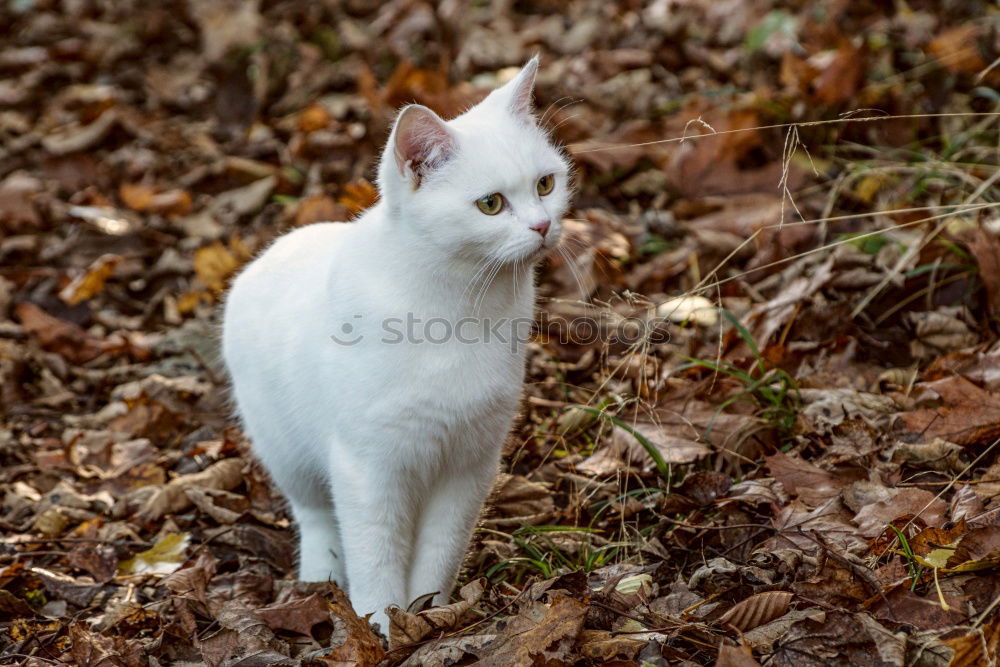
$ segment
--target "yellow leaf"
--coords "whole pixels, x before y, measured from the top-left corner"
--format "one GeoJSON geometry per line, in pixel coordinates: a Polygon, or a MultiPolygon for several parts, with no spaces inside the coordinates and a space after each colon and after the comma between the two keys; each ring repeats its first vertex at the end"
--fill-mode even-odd
{"type": "Polygon", "coordinates": [[[100,293],[104,289],[107,279],[111,277],[117,267],[123,260],[119,255],[105,254],[100,257],[91,264],[84,273],[78,276],[59,292],[59,296],[67,304],[74,305],[87,300],[100,293]]]}
{"type": "Polygon", "coordinates": [[[226,279],[238,270],[241,263],[234,253],[229,250],[221,242],[217,241],[211,245],[200,248],[194,252],[194,267],[197,276],[202,283],[214,290],[219,291],[224,289],[226,279]]]}
{"type": "Polygon", "coordinates": [[[168,574],[178,569],[185,558],[185,552],[191,536],[187,533],[169,533],[157,542],[149,549],[138,554],[132,558],[119,562],[119,574],[168,574]]]}
{"type": "Polygon", "coordinates": [[[948,571],[946,564],[948,560],[954,553],[954,547],[944,547],[933,550],[924,557],[915,554],[914,559],[924,566],[948,571]]]}

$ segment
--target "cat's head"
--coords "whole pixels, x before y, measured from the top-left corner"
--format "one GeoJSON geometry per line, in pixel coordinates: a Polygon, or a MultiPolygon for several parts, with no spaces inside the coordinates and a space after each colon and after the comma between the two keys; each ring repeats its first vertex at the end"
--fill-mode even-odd
{"type": "Polygon", "coordinates": [[[417,234],[421,242],[441,249],[447,254],[472,260],[493,259],[503,263],[532,262],[557,245],[561,231],[561,217],[567,205],[571,189],[569,163],[532,116],[532,89],[539,61],[534,57],[515,77],[465,113],[447,122],[423,105],[406,106],[398,116],[382,157],[378,180],[381,193],[393,217],[417,234]]]}

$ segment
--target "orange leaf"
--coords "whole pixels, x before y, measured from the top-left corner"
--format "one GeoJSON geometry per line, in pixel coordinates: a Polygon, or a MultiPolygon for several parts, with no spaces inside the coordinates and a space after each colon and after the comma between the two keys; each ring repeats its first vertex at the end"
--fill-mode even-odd
{"type": "Polygon", "coordinates": [[[351,211],[343,204],[337,202],[325,195],[320,194],[307,197],[300,201],[295,213],[295,225],[301,226],[317,222],[343,220],[351,216],[351,211]]]}
{"type": "Polygon", "coordinates": [[[305,132],[310,132],[325,128],[331,122],[331,116],[326,107],[318,103],[314,103],[309,106],[300,113],[297,119],[297,125],[299,130],[305,132]]]}
{"type": "Polygon", "coordinates": [[[351,215],[353,216],[370,207],[377,201],[378,197],[377,191],[371,183],[363,178],[343,186],[343,194],[338,198],[338,202],[348,207],[351,215]]]}
{"type": "Polygon", "coordinates": [[[107,279],[111,277],[117,267],[123,260],[121,256],[110,254],[104,254],[91,264],[84,273],[76,277],[60,291],[59,296],[67,304],[74,305],[87,300],[100,293],[104,289],[107,279]]]}
{"type": "Polygon", "coordinates": [[[977,38],[980,34],[979,27],[973,24],[969,24],[945,30],[933,39],[928,45],[927,50],[943,66],[954,73],[975,75],[986,68],[987,64],[982,57],[977,47],[977,38]]]}
{"type": "Polygon", "coordinates": [[[138,184],[122,183],[119,189],[119,195],[123,203],[128,207],[136,211],[143,212],[148,209],[157,190],[151,186],[143,184],[138,184]]]}

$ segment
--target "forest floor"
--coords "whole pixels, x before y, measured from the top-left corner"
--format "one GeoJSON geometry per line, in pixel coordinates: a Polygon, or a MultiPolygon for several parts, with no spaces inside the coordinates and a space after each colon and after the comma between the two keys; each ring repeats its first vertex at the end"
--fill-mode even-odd
{"type": "Polygon", "coordinates": [[[458,3],[411,0],[138,2],[3,0],[0,23],[0,664],[397,665],[667,665],[996,665],[1000,643],[1000,117],[998,9],[991,3],[692,0],[458,3]],[[587,315],[619,334],[660,322],[655,334],[627,340],[537,337],[531,346],[523,419],[509,442],[501,475],[470,549],[453,605],[398,610],[386,645],[333,586],[294,582],[294,527],[229,415],[216,341],[218,305],[233,274],[276,235],[319,220],[344,220],[373,203],[373,167],[396,108],[413,100],[451,116],[481,98],[535,52],[542,56],[536,94],[540,118],[575,161],[577,188],[563,247],[539,272],[540,314],[553,323],[587,315]]]}

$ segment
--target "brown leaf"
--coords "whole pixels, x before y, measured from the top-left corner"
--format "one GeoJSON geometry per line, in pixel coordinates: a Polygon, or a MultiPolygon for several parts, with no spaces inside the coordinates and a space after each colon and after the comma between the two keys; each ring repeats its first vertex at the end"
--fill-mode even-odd
{"type": "Polygon", "coordinates": [[[53,317],[34,304],[23,302],[16,304],[14,309],[15,315],[29,334],[36,338],[43,349],[56,353],[73,363],[80,364],[92,360],[103,353],[117,350],[122,348],[109,341],[101,341],[92,337],[78,325],[53,317]]]}
{"type": "Polygon", "coordinates": [[[139,643],[130,641],[120,636],[108,636],[92,632],[87,629],[84,621],[70,623],[68,635],[71,643],[71,654],[76,665],[91,665],[95,667],[130,667],[134,665],[147,664],[144,653],[139,643]]]}
{"type": "MultiPolygon", "coordinates": [[[[782,178],[781,162],[774,160],[762,166],[748,166],[747,157],[763,147],[763,134],[757,128],[762,124],[758,112],[752,109],[733,109],[724,114],[716,113],[706,115],[705,121],[711,128],[692,123],[679,129],[676,136],[704,135],[678,144],[666,169],[671,185],[684,196],[694,198],[716,195],[728,195],[758,192],[773,192],[774,187],[782,178]]],[[[802,172],[792,164],[789,171],[790,187],[795,188],[802,182],[802,172]]],[[[685,123],[692,116],[686,114],[685,123]]]]}
{"type": "Polygon", "coordinates": [[[954,73],[975,75],[985,69],[987,64],[979,52],[977,45],[977,39],[980,34],[981,26],[975,23],[968,23],[947,29],[936,36],[927,46],[927,51],[946,68],[954,73]]]}
{"type": "Polygon", "coordinates": [[[731,625],[741,631],[747,631],[769,622],[785,614],[793,597],[793,593],[782,591],[769,591],[753,595],[735,605],[719,618],[719,623],[725,625],[731,625]]]}
{"type": "Polygon", "coordinates": [[[42,190],[42,182],[21,172],[15,172],[0,182],[0,229],[15,232],[39,227],[42,221],[33,202],[33,197],[42,190]]]}
{"type": "Polygon", "coordinates": [[[811,84],[812,97],[821,104],[834,105],[846,102],[853,98],[863,77],[865,65],[864,52],[845,40],[836,51],[818,54],[810,59],[810,64],[818,65],[819,72],[811,84]]]}
{"type": "Polygon", "coordinates": [[[947,560],[947,567],[963,570],[980,570],[1000,565],[1000,526],[993,525],[980,528],[975,528],[964,535],[956,548],[954,554],[947,560]]]}
{"type": "Polygon", "coordinates": [[[0,588],[0,618],[7,620],[18,618],[30,617],[34,615],[34,610],[23,600],[4,588],[0,588]]]}
{"type": "Polygon", "coordinates": [[[35,567],[28,570],[39,577],[49,594],[59,599],[63,599],[80,607],[87,607],[96,594],[101,590],[102,585],[89,581],[80,581],[71,576],[35,567]]]}
{"type": "Polygon", "coordinates": [[[111,580],[117,571],[118,559],[114,547],[105,544],[81,543],[74,547],[67,556],[68,563],[73,567],[85,570],[93,576],[97,582],[104,583],[111,580]]]}
{"type": "Polygon", "coordinates": [[[962,623],[966,616],[962,609],[965,603],[948,595],[946,599],[951,608],[947,611],[942,609],[940,601],[934,592],[922,598],[908,589],[908,585],[894,588],[885,593],[885,599],[880,598],[871,611],[881,622],[896,623],[902,621],[921,630],[935,630],[954,626],[962,623]]]}
{"type": "Polygon", "coordinates": [[[941,408],[922,408],[908,412],[898,413],[897,418],[900,425],[905,431],[919,435],[923,439],[941,438],[949,442],[964,446],[969,446],[984,442],[990,442],[1000,436],[1000,394],[985,391],[964,378],[957,376],[918,385],[920,387],[934,391],[940,396],[941,408]]]}
{"type": "Polygon", "coordinates": [[[118,123],[120,114],[113,108],[105,111],[95,120],[88,124],[72,123],[47,134],[42,139],[42,144],[48,153],[58,156],[84,150],[100,143],[118,123]]]}
{"type": "Polygon", "coordinates": [[[496,480],[487,506],[491,509],[487,516],[487,523],[499,526],[504,525],[537,524],[548,520],[555,511],[555,505],[550,491],[545,485],[533,482],[522,476],[501,473],[496,480]]]}
{"type": "Polygon", "coordinates": [[[348,220],[352,214],[351,209],[344,204],[336,202],[326,195],[319,194],[309,196],[300,201],[295,212],[295,225],[300,226],[320,222],[348,220]]]}
{"type": "Polygon", "coordinates": [[[934,358],[941,354],[966,348],[975,345],[979,337],[970,327],[960,308],[946,308],[935,311],[910,312],[905,315],[905,320],[913,330],[915,335],[910,342],[911,353],[919,359],[934,358]]]}
{"type": "Polygon", "coordinates": [[[573,664],[575,658],[573,650],[586,618],[589,606],[584,602],[555,592],[550,605],[535,602],[521,610],[517,618],[509,623],[477,665],[484,667],[499,667],[509,665],[534,665],[538,664],[554,667],[573,664]]]}
{"type": "Polygon", "coordinates": [[[303,636],[312,637],[312,628],[319,623],[330,620],[330,605],[319,593],[314,593],[306,597],[271,605],[256,609],[255,613],[266,622],[272,630],[287,630],[303,636]]]}
{"type": "Polygon", "coordinates": [[[927,556],[931,551],[954,544],[969,531],[965,521],[961,520],[950,528],[944,529],[929,527],[922,530],[909,540],[909,546],[914,553],[921,556],[927,556]]]}
{"type": "Polygon", "coordinates": [[[207,587],[216,571],[218,561],[207,549],[201,548],[193,561],[181,568],[161,579],[158,584],[167,588],[179,596],[192,597],[202,603],[208,609],[208,603],[205,596],[207,587]]]}
{"type": "Polygon", "coordinates": [[[344,592],[331,583],[330,588],[333,599],[330,605],[335,627],[329,642],[331,651],[324,656],[323,661],[333,667],[361,667],[378,664],[385,656],[381,641],[372,630],[368,622],[357,615],[344,592]]]}
{"type": "Polygon", "coordinates": [[[152,199],[156,192],[155,186],[139,183],[122,183],[119,187],[119,196],[121,200],[127,207],[140,212],[147,210],[152,199]]]}
{"type": "Polygon", "coordinates": [[[640,651],[644,648],[647,642],[625,635],[616,635],[608,631],[598,630],[583,630],[580,634],[577,648],[581,655],[592,660],[599,660],[603,663],[613,660],[635,660],[640,651]]]}
{"type": "Polygon", "coordinates": [[[833,497],[837,496],[849,481],[843,477],[825,471],[797,457],[792,457],[780,452],[765,458],[769,471],[791,495],[800,497],[808,506],[816,507],[833,497]]]}
{"type": "Polygon", "coordinates": [[[803,665],[803,656],[835,656],[838,663],[848,665],[904,665],[906,643],[902,633],[892,633],[866,614],[837,610],[828,612],[822,618],[807,618],[795,624],[777,645],[769,663],[778,667],[797,667],[803,665]]]}
{"type": "Polygon", "coordinates": [[[123,183],[119,188],[119,195],[123,203],[132,210],[170,216],[181,216],[189,213],[193,203],[191,195],[187,191],[179,189],[170,190],[161,192],[155,186],[139,183],[123,183]]]}
{"type": "Polygon", "coordinates": [[[447,632],[461,626],[469,611],[483,597],[485,580],[477,579],[462,587],[459,593],[462,601],[446,605],[432,608],[413,614],[396,607],[389,609],[390,628],[388,633],[390,648],[395,648],[418,642],[433,633],[447,632]]]}
{"type": "Polygon", "coordinates": [[[887,523],[903,515],[918,516],[929,526],[939,526],[944,523],[948,505],[929,491],[915,488],[906,488],[900,490],[888,500],[869,504],[861,508],[854,517],[854,521],[859,527],[859,533],[867,538],[871,538],[881,533],[887,523]]]}
{"type": "Polygon", "coordinates": [[[333,118],[325,105],[318,103],[313,103],[301,111],[296,118],[296,123],[299,130],[303,132],[311,132],[325,128],[333,118]]]}
{"type": "MultiPolygon", "coordinates": [[[[648,442],[654,445],[665,461],[669,463],[691,463],[708,455],[711,450],[704,444],[686,438],[673,435],[658,424],[645,422],[639,422],[629,425],[646,438],[648,442]]],[[[612,438],[620,438],[627,442],[627,446],[631,460],[644,462],[644,467],[649,470],[653,469],[655,465],[648,453],[633,434],[621,428],[616,426],[612,438]]]]}
{"type": "Polygon", "coordinates": [[[217,462],[200,472],[181,476],[172,480],[149,497],[137,513],[137,518],[143,523],[154,521],[169,513],[177,512],[189,506],[191,502],[185,492],[185,488],[194,487],[230,490],[239,485],[243,479],[244,461],[238,458],[229,458],[217,462]]]}
{"type": "Polygon", "coordinates": [[[994,665],[1000,657],[1000,618],[995,618],[992,622],[982,627],[980,631],[942,641],[951,648],[955,651],[947,667],[981,667],[985,665],[994,665]]]}
{"type": "Polygon", "coordinates": [[[720,645],[715,667],[759,667],[760,663],[753,657],[753,653],[746,645],[734,646],[724,643],[720,645]]]}
{"type": "Polygon", "coordinates": [[[979,267],[978,275],[985,289],[988,309],[994,317],[1000,317],[1000,235],[994,232],[990,232],[980,225],[973,232],[969,245],[969,249],[979,267]]]}

